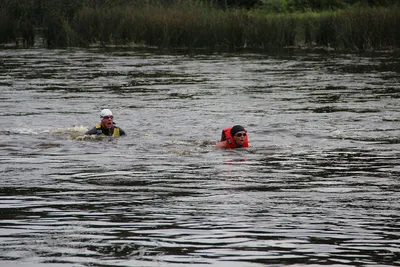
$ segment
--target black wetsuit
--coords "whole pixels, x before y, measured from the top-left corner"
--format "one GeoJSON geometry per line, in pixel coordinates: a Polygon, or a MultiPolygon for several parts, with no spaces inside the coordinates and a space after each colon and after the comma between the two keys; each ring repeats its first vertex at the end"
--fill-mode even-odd
{"type": "Polygon", "coordinates": [[[102,127],[100,128],[96,127],[96,126],[86,132],[85,135],[100,135],[102,134],[108,136],[112,136],[114,132],[114,129],[115,128],[118,128],[120,133],[119,136],[122,136],[127,134],[120,128],[114,125],[114,126],[115,127],[111,129],[106,128],[102,127]]]}

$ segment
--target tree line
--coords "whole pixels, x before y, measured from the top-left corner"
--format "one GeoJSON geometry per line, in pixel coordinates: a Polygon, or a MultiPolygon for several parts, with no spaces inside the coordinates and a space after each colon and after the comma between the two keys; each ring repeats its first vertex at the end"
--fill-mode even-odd
{"type": "Polygon", "coordinates": [[[240,48],[244,47],[270,49],[272,47],[284,47],[297,45],[318,46],[326,46],[335,48],[356,49],[391,47],[400,45],[398,25],[400,14],[400,5],[398,0],[67,0],[0,0],[0,43],[14,43],[28,47],[34,45],[35,37],[41,34],[48,47],[71,46],[88,46],[93,44],[108,45],[126,45],[135,44],[168,48],[179,47],[193,48],[218,47],[240,48]]]}

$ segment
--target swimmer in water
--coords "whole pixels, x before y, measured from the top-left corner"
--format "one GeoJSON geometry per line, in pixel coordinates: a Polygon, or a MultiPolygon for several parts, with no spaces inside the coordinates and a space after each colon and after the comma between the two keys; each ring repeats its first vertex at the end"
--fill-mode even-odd
{"type": "Polygon", "coordinates": [[[100,114],[100,117],[101,121],[94,127],[86,132],[85,135],[95,135],[116,136],[122,136],[127,134],[120,128],[116,126],[114,121],[113,120],[114,118],[112,112],[108,109],[103,109],[100,114]]]}
{"type": "Polygon", "coordinates": [[[248,135],[247,131],[243,126],[239,125],[235,125],[235,126],[223,129],[221,139],[215,146],[215,148],[236,148],[249,147],[248,139],[248,135]]]}

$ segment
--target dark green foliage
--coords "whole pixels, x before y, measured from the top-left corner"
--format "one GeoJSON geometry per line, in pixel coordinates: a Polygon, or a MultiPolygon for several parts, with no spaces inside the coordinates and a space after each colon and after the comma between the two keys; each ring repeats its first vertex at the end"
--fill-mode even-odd
{"type": "Polygon", "coordinates": [[[333,12],[316,15],[311,13],[302,17],[302,21],[304,36],[304,40],[307,45],[318,45],[316,46],[331,47],[336,49],[357,50],[366,50],[386,48],[398,48],[400,45],[400,32],[397,27],[400,16],[400,8],[387,9],[385,8],[357,8],[355,9],[332,13],[333,12]]]}
{"type": "Polygon", "coordinates": [[[243,8],[250,9],[252,8],[261,6],[263,3],[263,1],[261,0],[209,0],[209,3],[213,4],[219,7],[226,8],[243,8]]]}
{"type": "Polygon", "coordinates": [[[344,9],[352,6],[375,7],[386,7],[391,6],[399,2],[396,0],[264,0],[264,4],[274,3],[276,7],[277,3],[279,3],[285,7],[286,11],[294,12],[299,11],[314,11],[335,10],[344,9]]]}
{"type": "Polygon", "coordinates": [[[398,47],[400,44],[400,32],[397,26],[400,16],[400,9],[368,8],[360,8],[355,10],[345,11],[337,15],[337,23],[335,23],[335,31],[339,44],[345,48],[364,50],[382,47],[398,47]]]}
{"type": "Polygon", "coordinates": [[[5,43],[15,42],[27,47],[33,45],[34,34],[40,29],[48,47],[103,45],[134,45],[153,46],[162,48],[209,49],[231,49],[250,48],[270,50],[285,47],[301,46],[305,45],[309,47],[317,46],[330,47],[336,49],[355,49],[359,50],[383,48],[400,46],[400,34],[398,28],[400,17],[400,6],[393,5],[389,8],[380,7],[384,4],[392,4],[392,0],[275,0],[263,0],[265,9],[283,13],[279,14],[266,13],[264,9],[252,9],[240,8],[245,1],[248,5],[258,4],[258,1],[196,0],[93,0],[0,0],[0,42],[5,43]],[[292,12],[297,10],[310,10],[306,13],[292,12]],[[222,1],[226,8],[216,8],[215,4],[221,6],[222,1]],[[330,10],[316,13],[311,10],[330,10]],[[351,5],[357,5],[352,8],[341,9],[351,5]]]}
{"type": "Polygon", "coordinates": [[[344,0],[288,0],[287,3],[288,9],[291,11],[303,11],[312,10],[316,11],[329,10],[334,10],[343,8],[347,5],[346,4],[344,0]]]}
{"type": "Polygon", "coordinates": [[[16,32],[17,26],[11,15],[6,11],[8,10],[2,9],[0,7],[0,42],[4,43],[11,42],[15,42],[17,39],[17,34],[16,32]]]}

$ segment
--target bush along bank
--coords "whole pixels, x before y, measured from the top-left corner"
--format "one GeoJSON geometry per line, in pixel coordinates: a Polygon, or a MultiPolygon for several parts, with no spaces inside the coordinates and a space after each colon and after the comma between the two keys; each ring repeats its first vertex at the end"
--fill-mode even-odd
{"type": "Polygon", "coordinates": [[[7,10],[0,8],[0,43],[10,42],[23,43],[25,47],[32,45],[35,33],[33,25],[40,28],[47,47],[91,46],[95,45],[104,46],[144,46],[171,49],[181,48],[186,49],[253,49],[274,50],[286,47],[323,47],[339,50],[367,50],[398,49],[400,45],[400,5],[391,8],[377,7],[361,7],[335,11],[275,14],[264,14],[256,10],[233,9],[223,10],[204,4],[191,2],[184,4],[180,2],[173,5],[123,5],[106,7],[84,6],[77,8],[75,13],[51,12],[38,21],[26,16],[22,19],[14,17],[7,10]]]}

